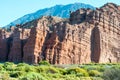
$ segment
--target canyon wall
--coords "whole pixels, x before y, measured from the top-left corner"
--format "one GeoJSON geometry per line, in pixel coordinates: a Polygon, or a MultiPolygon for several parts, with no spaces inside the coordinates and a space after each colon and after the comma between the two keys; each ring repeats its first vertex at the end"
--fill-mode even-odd
{"type": "Polygon", "coordinates": [[[117,5],[112,3],[108,3],[106,4],[100,8],[96,8],[96,10],[84,9],[80,9],[76,11],[71,13],[69,19],[64,19],[56,17],[48,16],[44,16],[39,19],[27,23],[23,25],[19,25],[9,32],[4,30],[0,30],[0,61],[2,62],[7,61],[11,61],[17,63],[21,62],[25,62],[31,64],[36,64],[41,61],[43,60],[47,60],[48,61],[52,64],[78,64],[94,62],[99,63],[108,63],[108,62],[112,63],[116,63],[120,62],[120,45],[119,47],[120,41],[120,6],[117,5]],[[29,27],[30,25],[30,29],[26,29],[29,27]]]}

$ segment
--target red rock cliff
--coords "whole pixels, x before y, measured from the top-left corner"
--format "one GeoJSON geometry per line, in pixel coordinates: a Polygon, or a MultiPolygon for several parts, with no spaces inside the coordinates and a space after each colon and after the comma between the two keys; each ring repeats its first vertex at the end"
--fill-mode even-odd
{"type": "Polygon", "coordinates": [[[74,12],[72,12],[69,19],[63,19],[55,17],[50,17],[52,16],[46,17],[46,16],[41,18],[37,20],[32,21],[23,25],[18,29],[16,31],[16,29],[12,32],[0,31],[0,61],[25,62],[31,64],[36,64],[40,61],[42,60],[46,60],[50,62],[52,64],[78,64],[94,62],[101,63],[115,62],[114,63],[120,62],[120,45],[119,47],[120,41],[120,6],[117,5],[112,3],[107,3],[109,4],[106,4],[100,8],[95,10],[85,9],[80,9],[74,12]],[[24,28],[28,28],[28,26],[32,27],[30,30],[24,28]]]}

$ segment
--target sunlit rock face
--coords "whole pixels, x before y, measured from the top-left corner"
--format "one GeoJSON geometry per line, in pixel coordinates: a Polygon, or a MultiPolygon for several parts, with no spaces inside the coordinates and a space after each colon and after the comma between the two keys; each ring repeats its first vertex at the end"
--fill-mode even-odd
{"type": "Polygon", "coordinates": [[[76,11],[71,13],[69,19],[64,19],[56,17],[48,16],[50,17],[44,16],[36,20],[26,23],[27,24],[16,26],[18,27],[14,29],[12,26],[11,31],[0,30],[0,61],[11,61],[17,63],[21,62],[25,62],[31,64],[36,64],[41,61],[43,60],[47,60],[48,61],[52,64],[80,64],[93,62],[100,63],[108,63],[108,62],[112,63],[116,63],[120,62],[120,45],[119,47],[120,41],[120,6],[117,5],[112,3],[108,3],[106,4],[100,8],[95,10],[85,9],[80,9],[76,11]],[[31,28],[27,29],[26,29],[29,25],[30,27],[31,28]]]}

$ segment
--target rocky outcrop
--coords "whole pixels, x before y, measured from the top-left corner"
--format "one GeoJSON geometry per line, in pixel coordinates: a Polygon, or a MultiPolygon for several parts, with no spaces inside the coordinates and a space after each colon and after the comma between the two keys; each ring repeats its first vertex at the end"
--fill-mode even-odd
{"type": "Polygon", "coordinates": [[[43,51],[45,55],[45,59],[49,61],[50,63],[55,64],[74,64],[87,63],[91,62],[90,57],[90,35],[92,34],[89,34],[90,30],[89,29],[85,30],[86,29],[82,27],[85,27],[84,23],[83,25],[74,25],[74,26],[67,23],[61,24],[60,22],[59,26],[56,27],[56,32],[54,32],[52,33],[50,38],[46,41],[44,46],[45,46],[44,50],[43,51]],[[62,35],[64,36],[61,36],[62,35]]]}
{"type": "Polygon", "coordinates": [[[43,28],[45,27],[39,26],[38,27],[34,27],[31,29],[30,36],[25,46],[24,47],[24,52],[23,61],[27,63],[38,63],[41,57],[40,56],[42,47],[45,40],[45,30],[43,28]]]}
{"type": "Polygon", "coordinates": [[[31,64],[36,64],[40,61],[42,60],[46,60],[50,62],[52,64],[78,64],[94,62],[101,63],[106,63],[110,62],[115,63],[120,62],[120,45],[119,47],[120,41],[120,6],[117,5],[112,3],[108,3],[106,4],[100,8],[95,10],[85,9],[80,9],[76,11],[71,13],[69,19],[63,19],[55,17],[49,16],[50,17],[44,16],[39,19],[30,22],[23,25],[19,26],[19,28],[13,29],[13,30],[9,32],[2,30],[0,32],[0,61],[12,61],[17,63],[20,62],[25,62],[31,64]],[[30,29],[25,29],[29,27],[30,25],[30,29]]]}
{"type": "Polygon", "coordinates": [[[7,57],[7,42],[6,35],[7,35],[5,30],[3,29],[4,30],[0,30],[0,61],[2,61],[2,62],[6,61],[7,57]]]}
{"type": "Polygon", "coordinates": [[[20,32],[17,28],[14,32],[13,37],[12,45],[10,49],[9,58],[8,56],[8,61],[12,61],[16,63],[17,62],[21,62],[22,60],[22,56],[21,47],[22,43],[21,45],[20,34],[20,32]]]}
{"type": "Polygon", "coordinates": [[[26,40],[24,39],[27,39],[29,36],[29,31],[30,33],[29,29],[16,28],[12,34],[13,34],[12,37],[13,38],[12,45],[10,49],[10,52],[8,57],[8,61],[11,61],[17,63],[22,62],[23,54],[23,47],[25,43],[26,40]]]}
{"type": "Polygon", "coordinates": [[[24,47],[24,52],[23,61],[29,63],[37,63],[41,60],[45,58],[44,57],[42,54],[45,52],[42,52],[42,50],[44,46],[45,40],[46,42],[47,37],[49,37],[49,33],[50,33],[52,29],[52,26],[56,23],[62,21],[62,19],[55,17],[42,17],[39,21],[38,19],[38,23],[35,25],[36,26],[32,28],[30,34],[30,36],[25,46],[24,47]],[[50,27],[51,29],[51,30],[49,29],[50,27]]]}
{"type": "Polygon", "coordinates": [[[119,51],[120,47],[119,45],[120,43],[120,37],[119,39],[120,35],[120,30],[119,32],[120,28],[120,13],[119,6],[116,5],[112,3],[110,4],[108,4],[104,5],[101,9],[104,11],[102,15],[100,16],[103,16],[100,20],[98,25],[97,26],[99,27],[100,37],[100,47],[101,51],[100,54],[100,58],[99,62],[120,62],[120,49],[119,51]]]}

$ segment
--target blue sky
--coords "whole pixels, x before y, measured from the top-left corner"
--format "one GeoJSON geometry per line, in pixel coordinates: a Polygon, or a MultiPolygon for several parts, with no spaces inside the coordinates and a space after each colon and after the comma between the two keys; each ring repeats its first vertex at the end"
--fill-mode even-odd
{"type": "Polygon", "coordinates": [[[20,17],[21,17],[26,14],[34,12],[40,9],[47,8],[45,7],[49,7],[59,4],[64,4],[62,5],[78,2],[92,5],[96,7],[99,7],[108,2],[113,2],[119,5],[120,5],[120,0],[0,0],[0,27],[4,26],[15,20],[20,17]]]}

